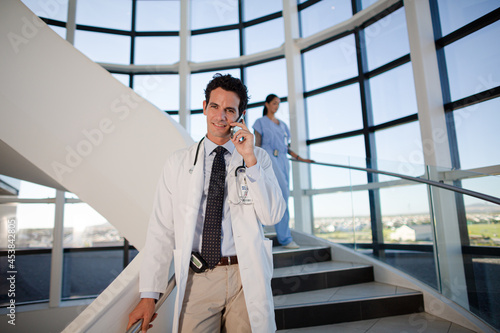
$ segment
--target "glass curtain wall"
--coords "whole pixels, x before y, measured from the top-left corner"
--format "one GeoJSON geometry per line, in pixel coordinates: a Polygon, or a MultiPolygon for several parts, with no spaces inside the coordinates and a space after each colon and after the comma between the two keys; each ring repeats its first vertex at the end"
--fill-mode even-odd
{"type": "MultiPolygon", "coordinates": [[[[342,33],[302,50],[304,78],[304,86],[308,125],[308,143],[312,159],[321,162],[341,164],[367,168],[374,168],[417,176],[424,175],[423,159],[413,76],[404,7],[400,1],[375,17],[371,18],[353,32],[342,33]]],[[[407,263],[425,258],[425,264],[432,272],[434,267],[433,252],[416,254],[412,246],[416,244],[431,244],[431,224],[426,186],[409,185],[368,190],[368,184],[389,181],[391,177],[344,169],[333,170],[325,166],[311,166],[313,190],[331,189],[329,193],[313,195],[314,232],[319,236],[337,242],[353,246],[359,250],[370,253],[412,274],[416,274],[407,263]],[[425,237],[415,236],[415,229],[429,229],[425,237]],[[397,250],[389,244],[408,245],[405,251],[397,250]],[[404,231],[414,236],[406,237],[404,231]]],[[[341,1],[305,1],[298,6],[302,36],[306,37],[345,20],[375,2],[341,1]]],[[[431,285],[436,286],[436,275],[423,278],[431,285]]]]}
{"type": "MultiPolygon", "coordinates": [[[[443,89],[443,97],[449,133],[453,168],[486,174],[489,168],[500,165],[499,139],[497,133],[500,115],[500,45],[492,42],[500,32],[500,2],[492,0],[477,2],[433,0],[431,2],[439,68],[443,89]]],[[[484,318],[496,328],[500,328],[500,320],[497,315],[500,311],[498,277],[500,273],[500,243],[498,239],[499,213],[498,208],[470,198],[458,197],[457,203],[460,225],[462,249],[465,265],[469,303],[471,311],[484,318]]],[[[452,178],[455,184],[470,189],[500,197],[497,176],[482,176],[463,179],[452,178]]]]}
{"type": "MultiPolygon", "coordinates": [[[[0,175],[0,183],[13,184],[9,188],[15,189],[10,192],[0,191],[0,227],[2,231],[0,242],[0,260],[3,267],[8,267],[9,259],[7,235],[7,228],[14,234],[15,254],[14,264],[16,269],[16,303],[22,304],[49,301],[51,265],[60,263],[52,263],[53,237],[55,230],[62,229],[62,236],[64,258],[62,264],[63,270],[62,299],[96,296],[105,289],[121,271],[135,253],[129,255],[125,255],[124,240],[115,228],[87,204],[83,203],[73,193],[65,192],[64,215],[60,222],[55,218],[56,204],[56,189],[0,175]]],[[[7,292],[0,297],[0,306],[8,305],[7,292]]],[[[7,281],[3,278],[0,287],[4,288],[7,281]]]]}

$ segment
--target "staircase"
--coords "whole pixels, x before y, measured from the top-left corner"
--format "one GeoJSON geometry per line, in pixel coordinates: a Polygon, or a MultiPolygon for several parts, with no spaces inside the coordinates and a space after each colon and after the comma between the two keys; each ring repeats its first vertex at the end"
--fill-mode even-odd
{"type": "Polygon", "coordinates": [[[357,321],[416,313],[424,311],[423,293],[401,287],[375,282],[372,266],[345,262],[336,262],[331,260],[331,247],[320,245],[309,245],[293,250],[286,250],[280,247],[273,247],[274,267],[274,273],[272,281],[275,309],[276,322],[278,330],[284,330],[357,321]]]}

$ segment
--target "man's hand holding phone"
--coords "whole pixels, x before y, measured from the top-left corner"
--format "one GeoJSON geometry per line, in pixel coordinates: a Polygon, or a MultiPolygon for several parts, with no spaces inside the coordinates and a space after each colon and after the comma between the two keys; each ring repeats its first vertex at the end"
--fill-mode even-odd
{"type": "Polygon", "coordinates": [[[235,146],[237,150],[242,156],[244,160],[247,167],[251,167],[257,163],[257,160],[254,153],[254,136],[248,129],[243,118],[245,111],[239,118],[237,122],[230,123],[231,129],[231,140],[235,146]]]}

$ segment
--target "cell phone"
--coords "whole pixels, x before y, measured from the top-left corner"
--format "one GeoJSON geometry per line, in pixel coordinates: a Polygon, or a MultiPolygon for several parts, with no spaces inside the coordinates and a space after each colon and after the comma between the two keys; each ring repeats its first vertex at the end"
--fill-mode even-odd
{"type": "MultiPolygon", "coordinates": [[[[230,134],[231,139],[233,138],[235,134],[238,130],[242,129],[242,127],[236,126],[232,127],[231,126],[230,132],[231,136],[230,134]]],[[[244,113],[245,112],[242,112],[238,119],[237,118],[236,122],[241,123],[243,119],[244,113]]],[[[238,140],[241,142],[245,140],[244,139],[246,138],[242,137],[238,140]]]]}

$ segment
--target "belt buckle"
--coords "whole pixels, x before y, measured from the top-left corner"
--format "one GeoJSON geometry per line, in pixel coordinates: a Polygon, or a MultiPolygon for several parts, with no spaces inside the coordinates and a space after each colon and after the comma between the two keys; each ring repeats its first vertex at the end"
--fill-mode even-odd
{"type": "Polygon", "coordinates": [[[229,255],[228,260],[228,265],[231,265],[231,258],[229,255]]]}

